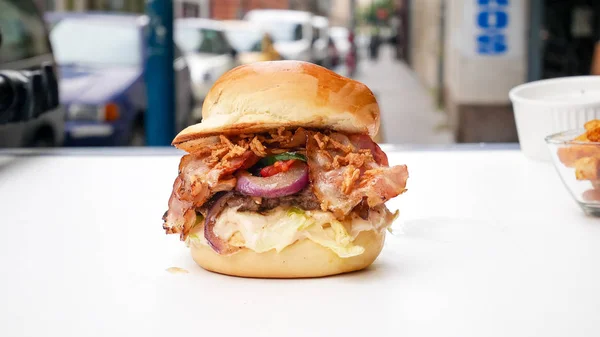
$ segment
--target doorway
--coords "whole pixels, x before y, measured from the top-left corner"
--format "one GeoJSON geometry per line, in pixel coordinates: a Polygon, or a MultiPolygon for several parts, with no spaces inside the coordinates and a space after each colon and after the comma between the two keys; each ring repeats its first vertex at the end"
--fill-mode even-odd
{"type": "Polygon", "coordinates": [[[569,76],[590,75],[593,64],[595,50],[600,38],[600,1],[596,0],[531,0],[530,19],[531,26],[529,50],[529,81],[535,80],[569,76]]]}

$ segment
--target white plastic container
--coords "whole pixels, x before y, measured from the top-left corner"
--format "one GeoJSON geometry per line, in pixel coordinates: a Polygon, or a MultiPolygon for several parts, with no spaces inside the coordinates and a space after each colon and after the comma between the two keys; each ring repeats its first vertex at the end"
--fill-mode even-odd
{"type": "Polygon", "coordinates": [[[563,131],[582,128],[585,122],[594,119],[600,119],[600,76],[578,76],[536,81],[520,85],[512,89],[509,94],[513,107],[521,149],[526,156],[532,159],[547,161],[551,160],[550,154],[544,139],[548,135],[563,131]]]}

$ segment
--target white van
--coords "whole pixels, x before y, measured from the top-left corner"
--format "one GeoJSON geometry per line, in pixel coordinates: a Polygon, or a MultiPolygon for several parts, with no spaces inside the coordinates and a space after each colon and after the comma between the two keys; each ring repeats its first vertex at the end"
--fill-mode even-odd
{"type": "Polygon", "coordinates": [[[311,62],[314,60],[312,49],[313,35],[312,14],[308,12],[289,10],[264,10],[251,10],[246,14],[245,19],[257,23],[273,37],[275,50],[285,59],[311,62]]]}

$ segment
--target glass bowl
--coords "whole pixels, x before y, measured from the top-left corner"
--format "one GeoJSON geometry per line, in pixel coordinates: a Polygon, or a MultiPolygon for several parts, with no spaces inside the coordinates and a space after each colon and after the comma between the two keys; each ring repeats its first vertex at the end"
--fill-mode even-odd
{"type": "Polygon", "coordinates": [[[564,184],[578,204],[587,214],[600,217],[600,142],[584,142],[575,140],[578,136],[585,133],[586,129],[576,129],[554,134],[547,137],[545,139],[550,151],[554,165],[560,176],[564,184]]]}

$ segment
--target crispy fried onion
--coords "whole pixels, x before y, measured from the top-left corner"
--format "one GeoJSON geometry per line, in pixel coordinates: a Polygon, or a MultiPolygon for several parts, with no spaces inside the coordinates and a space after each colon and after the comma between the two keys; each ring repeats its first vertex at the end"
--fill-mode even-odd
{"type": "Polygon", "coordinates": [[[293,150],[307,155],[312,192],[316,196],[321,209],[333,212],[336,217],[343,218],[356,208],[361,214],[370,208],[375,207],[404,192],[408,175],[406,165],[389,167],[387,156],[367,135],[345,135],[340,133],[308,131],[303,129],[291,130],[280,128],[269,133],[261,134],[245,134],[233,136],[218,136],[211,142],[212,146],[204,147],[193,153],[183,156],[179,166],[179,174],[174,183],[168,210],[163,217],[164,222],[163,227],[167,233],[178,233],[184,241],[196,221],[196,210],[200,208],[217,193],[232,191],[236,184],[235,172],[253,166],[260,158],[270,154],[293,150]]]}
{"type": "Polygon", "coordinates": [[[307,144],[307,155],[311,182],[313,191],[321,203],[322,210],[329,210],[338,218],[344,217],[364,201],[369,208],[373,208],[406,191],[406,182],[408,178],[408,171],[405,165],[389,167],[387,156],[368,136],[360,136],[354,135],[348,136],[338,133],[323,134],[318,132],[310,134],[307,144]]]}

